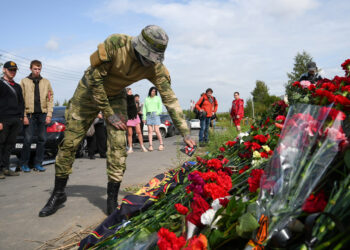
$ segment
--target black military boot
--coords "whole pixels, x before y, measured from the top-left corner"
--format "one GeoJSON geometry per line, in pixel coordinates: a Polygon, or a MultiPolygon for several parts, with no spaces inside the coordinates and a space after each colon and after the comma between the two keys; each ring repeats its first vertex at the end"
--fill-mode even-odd
{"type": "Polygon", "coordinates": [[[63,204],[67,199],[65,192],[65,188],[68,180],[68,176],[67,178],[61,178],[56,176],[55,179],[55,186],[52,194],[48,201],[44,207],[39,213],[39,217],[45,217],[55,213],[58,210],[59,206],[63,204]]]}
{"type": "Polygon", "coordinates": [[[120,186],[120,182],[108,182],[107,191],[107,214],[109,215],[117,208],[118,204],[118,194],[120,186]]]}

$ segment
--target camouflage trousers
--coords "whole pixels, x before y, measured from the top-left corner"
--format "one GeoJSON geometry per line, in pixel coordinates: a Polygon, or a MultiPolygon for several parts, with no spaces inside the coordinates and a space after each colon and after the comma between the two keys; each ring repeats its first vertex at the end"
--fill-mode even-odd
{"type": "MultiPolygon", "coordinates": [[[[72,166],[75,159],[75,155],[79,145],[86,135],[87,131],[100,111],[92,98],[90,90],[80,81],[78,87],[69,103],[65,113],[66,123],[66,129],[64,132],[64,138],[60,144],[58,153],[56,157],[56,162],[55,166],[56,176],[67,178],[72,172],[72,166]]],[[[106,121],[107,131],[107,169],[108,181],[115,182],[121,182],[126,168],[126,159],[127,155],[126,150],[126,140],[125,131],[118,130],[107,122],[106,121]]],[[[126,93],[124,89],[120,94],[116,96],[108,97],[110,105],[115,113],[127,117],[126,93]]]]}

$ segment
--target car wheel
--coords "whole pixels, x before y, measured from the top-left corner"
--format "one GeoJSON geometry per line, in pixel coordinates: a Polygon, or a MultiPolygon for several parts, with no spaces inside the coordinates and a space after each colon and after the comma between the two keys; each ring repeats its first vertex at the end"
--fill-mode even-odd
{"type": "Polygon", "coordinates": [[[173,127],[169,132],[169,137],[171,137],[175,135],[175,127],[173,127]]]}
{"type": "Polygon", "coordinates": [[[164,138],[166,137],[166,132],[164,128],[160,128],[160,132],[163,139],[164,138]]]}
{"type": "Polygon", "coordinates": [[[21,156],[21,153],[17,153],[15,154],[18,160],[20,160],[21,156]]]}

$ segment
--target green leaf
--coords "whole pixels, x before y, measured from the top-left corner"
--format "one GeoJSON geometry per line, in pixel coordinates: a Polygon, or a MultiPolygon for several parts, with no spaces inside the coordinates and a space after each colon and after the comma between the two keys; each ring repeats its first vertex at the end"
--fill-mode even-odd
{"type": "Polygon", "coordinates": [[[138,234],[136,235],[135,239],[139,241],[141,241],[147,239],[151,233],[147,228],[142,228],[138,234]]]}
{"type": "Polygon", "coordinates": [[[345,152],[344,156],[344,160],[347,167],[350,168],[350,149],[347,149],[345,152]]]}
{"type": "Polygon", "coordinates": [[[238,219],[239,225],[236,226],[236,230],[238,235],[242,237],[243,237],[247,234],[245,233],[250,233],[254,231],[259,226],[258,222],[255,218],[251,213],[245,213],[238,219]]]}
{"type": "Polygon", "coordinates": [[[212,246],[218,245],[218,244],[225,239],[223,232],[222,232],[218,230],[213,230],[210,234],[209,239],[208,237],[209,243],[209,245],[212,246]]]}

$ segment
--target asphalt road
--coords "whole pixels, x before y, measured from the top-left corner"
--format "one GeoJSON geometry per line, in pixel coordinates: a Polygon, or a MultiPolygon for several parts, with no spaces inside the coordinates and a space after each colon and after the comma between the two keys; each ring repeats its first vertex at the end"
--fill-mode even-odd
{"type": "MultiPolygon", "coordinates": [[[[80,231],[87,227],[100,222],[106,217],[106,186],[107,182],[106,169],[106,160],[98,158],[91,160],[87,158],[77,158],[73,166],[73,173],[70,177],[66,190],[68,198],[63,208],[59,209],[54,215],[42,218],[38,217],[38,213],[47,201],[53,188],[54,178],[54,164],[46,165],[46,172],[41,173],[37,172],[25,173],[21,172],[18,177],[8,177],[0,182],[0,249],[35,249],[43,245],[43,243],[53,239],[66,232],[70,234],[80,231]]],[[[158,151],[158,141],[152,142],[156,151],[144,153],[139,148],[139,144],[135,144],[134,152],[127,159],[127,167],[119,195],[119,201],[138,186],[146,184],[152,177],[184,162],[189,158],[178,150],[184,145],[180,135],[164,139],[165,151],[158,151]]],[[[193,131],[193,135],[197,135],[199,131],[193,131]]],[[[149,143],[145,142],[146,148],[149,143]]]]}

